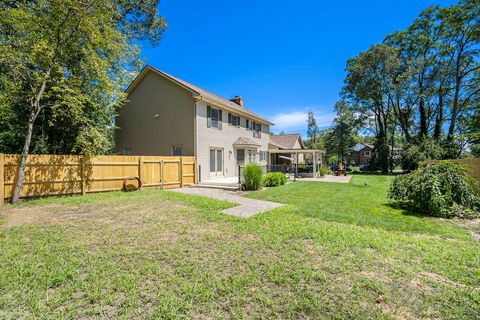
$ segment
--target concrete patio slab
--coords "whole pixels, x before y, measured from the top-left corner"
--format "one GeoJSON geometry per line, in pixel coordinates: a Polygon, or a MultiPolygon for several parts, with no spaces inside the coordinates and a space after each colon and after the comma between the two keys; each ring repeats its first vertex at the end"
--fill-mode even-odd
{"type": "Polygon", "coordinates": [[[223,190],[221,189],[195,188],[181,188],[179,189],[170,189],[169,191],[182,193],[186,194],[204,196],[220,200],[222,200],[238,204],[238,206],[223,210],[223,213],[233,215],[238,217],[247,218],[259,213],[283,206],[285,204],[242,197],[239,192],[223,190]]]}

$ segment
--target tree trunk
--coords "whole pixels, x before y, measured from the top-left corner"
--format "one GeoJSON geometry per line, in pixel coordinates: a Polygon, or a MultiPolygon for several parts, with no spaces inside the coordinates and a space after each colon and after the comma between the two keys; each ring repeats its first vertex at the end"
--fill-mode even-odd
{"type": "Polygon", "coordinates": [[[20,165],[18,170],[18,174],[16,183],[12,199],[12,203],[17,203],[20,197],[20,193],[23,185],[24,179],[26,162],[29,152],[30,144],[33,131],[33,126],[36,119],[42,108],[40,101],[43,96],[48,79],[51,73],[52,67],[50,67],[46,73],[38,92],[34,98],[31,103],[32,107],[31,113],[29,117],[27,132],[24,143],[21,156],[20,165]]]}
{"type": "Polygon", "coordinates": [[[455,91],[454,98],[452,104],[451,120],[449,128],[447,137],[447,141],[449,142],[453,141],[454,137],[456,123],[459,111],[459,100],[462,83],[463,78],[460,75],[460,59],[461,51],[458,58],[457,59],[455,75],[455,91]]]}
{"type": "Polygon", "coordinates": [[[451,142],[454,138],[456,122],[457,122],[458,112],[458,102],[459,92],[459,88],[457,87],[455,92],[453,108],[448,133],[447,137],[447,141],[451,142]]]}
{"type": "Polygon", "coordinates": [[[420,117],[420,137],[423,138],[427,136],[427,119],[425,107],[425,101],[423,97],[422,98],[421,96],[419,105],[420,117]]]}
{"type": "Polygon", "coordinates": [[[436,120],[434,134],[434,138],[435,140],[439,140],[441,135],[442,130],[443,118],[443,94],[440,90],[439,95],[438,112],[436,120]]]}
{"type": "Polygon", "coordinates": [[[22,151],[21,157],[20,164],[18,171],[17,181],[15,187],[12,199],[12,203],[16,203],[19,201],[21,189],[23,185],[25,172],[26,162],[28,156],[33,130],[33,126],[36,119],[39,113],[39,109],[32,108],[32,111],[29,118],[28,125],[27,134],[25,138],[24,145],[22,151]]]}

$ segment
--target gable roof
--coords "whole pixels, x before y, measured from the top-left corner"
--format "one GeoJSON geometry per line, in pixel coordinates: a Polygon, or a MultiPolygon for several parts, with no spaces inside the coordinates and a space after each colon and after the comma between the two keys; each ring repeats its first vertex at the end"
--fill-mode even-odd
{"type": "Polygon", "coordinates": [[[147,64],[128,87],[126,90],[126,93],[131,93],[135,88],[142,80],[148,72],[153,72],[158,75],[166,79],[171,81],[189,91],[195,96],[202,97],[211,102],[216,103],[233,111],[234,112],[238,112],[244,115],[246,115],[269,125],[273,125],[273,123],[266,119],[250,111],[246,108],[238,104],[192,84],[181,79],[173,76],[167,73],[157,69],[147,64]]]}
{"type": "Polygon", "coordinates": [[[270,136],[270,140],[272,141],[274,145],[278,145],[282,146],[283,149],[294,149],[294,146],[297,141],[299,141],[299,143],[302,149],[304,148],[303,143],[301,139],[301,135],[297,133],[293,134],[288,134],[274,135],[270,136]]]}
{"type": "Polygon", "coordinates": [[[372,149],[372,150],[374,149],[374,145],[365,143],[358,143],[351,149],[354,151],[358,152],[366,148],[372,149]]]}
{"type": "Polygon", "coordinates": [[[242,145],[251,146],[261,146],[258,143],[248,138],[244,137],[239,137],[233,144],[233,145],[238,146],[242,145]]]}

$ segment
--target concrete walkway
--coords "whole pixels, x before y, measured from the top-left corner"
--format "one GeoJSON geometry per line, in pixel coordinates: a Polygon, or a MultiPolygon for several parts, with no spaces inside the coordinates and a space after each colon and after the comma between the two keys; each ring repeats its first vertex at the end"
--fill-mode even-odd
{"type": "Polygon", "coordinates": [[[323,182],[330,182],[343,183],[347,183],[351,180],[352,176],[353,175],[342,176],[328,175],[323,176],[325,177],[309,178],[297,178],[297,181],[304,181],[323,182]]]}
{"type": "Polygon", "coordinates": [[[239,206],[234,207],[223,210],[222,213],[233,215],[238,217],[247,218],[259,213],[267,211],[285,205],[279,203],[247,198],[240,196],[238,192],[219,189],[207,188],[181,188],[179,189],[169,189],[173,192],[178,192],[186,194],[204,196],[239,204],[239,206]]]}

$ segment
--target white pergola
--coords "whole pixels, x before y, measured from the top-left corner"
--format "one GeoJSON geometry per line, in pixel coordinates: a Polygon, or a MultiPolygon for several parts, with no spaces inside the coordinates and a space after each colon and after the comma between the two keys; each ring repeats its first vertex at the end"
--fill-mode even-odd
{"type": "Polygon", "coordinates": [[[294,154],[295,156],[295,163],[298,164],[299,160],[299,154],[310,154],[312,155],[313,163],[313,173],[314,177],[316,175],[317,165],[318,163],[322,163],[323,155],[325,152],[324,150],[316,149],[270,149],[267,151],[271,154],[294,154]]]}

